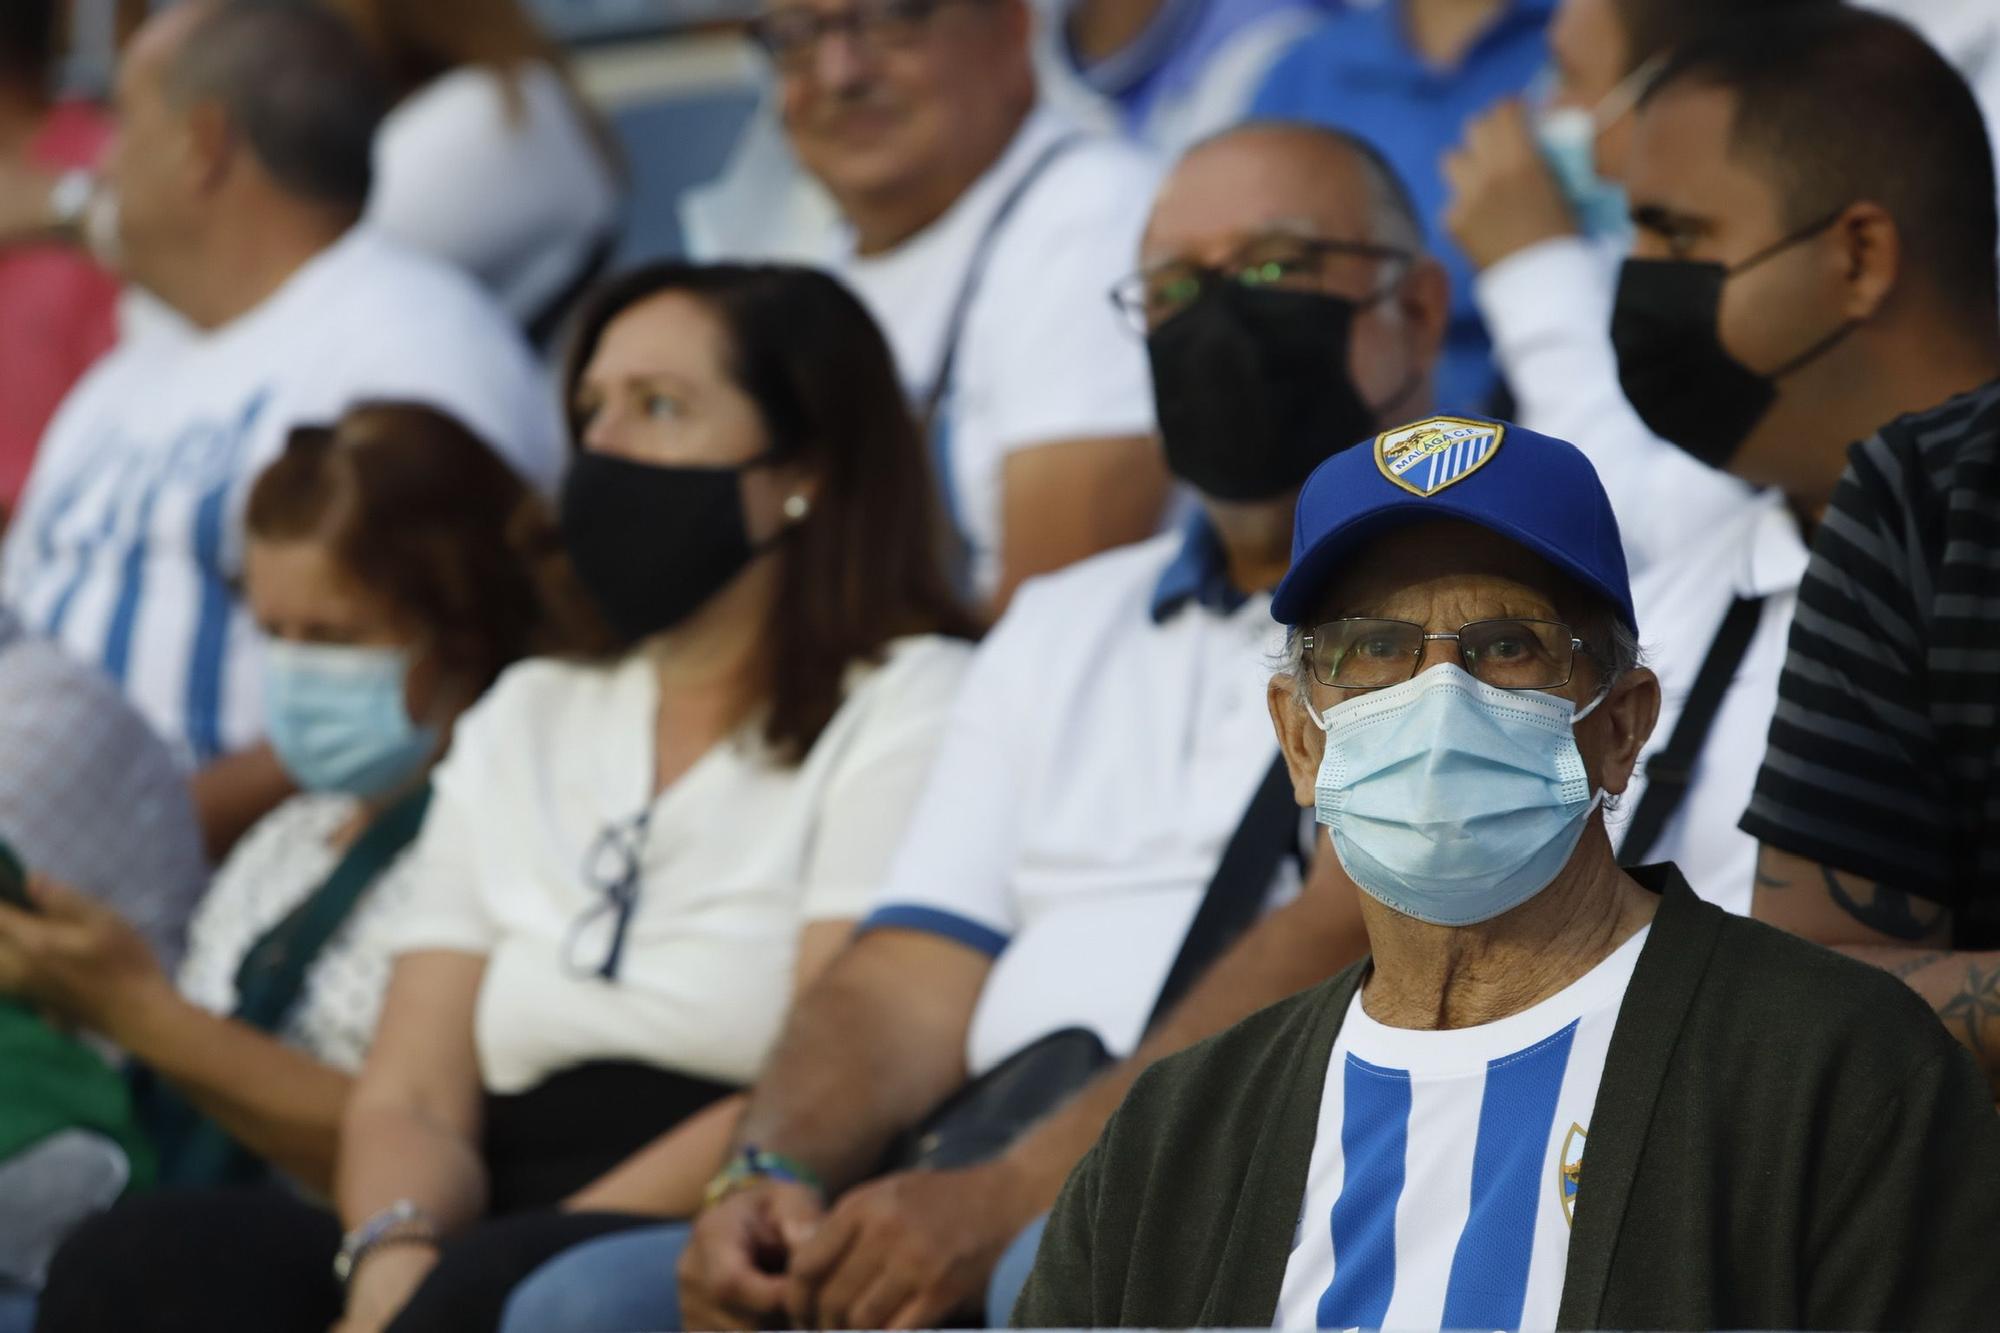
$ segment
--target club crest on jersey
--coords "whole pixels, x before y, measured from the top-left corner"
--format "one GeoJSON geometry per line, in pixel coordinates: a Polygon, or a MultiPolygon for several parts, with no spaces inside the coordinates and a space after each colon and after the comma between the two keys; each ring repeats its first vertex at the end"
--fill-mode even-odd
{"type": "Polygon", "coordinates": [[[1579,1188],[1586,1133],[1581,1125],[1573,1123],[1564,1139],[1558,1162],[1557,1177],[1558,1196],[1566,1221],[1573,1226],[1573,1212],[1579,1188]]]}
{"type": "Polygon", "coordinates": [[[1432,496],[1469,476],[1489,461],[1498,451],[1504,437],[1505,425],[1450,417],[1434,417],[1380,434],[1375,441],[1376,460],[1381,474],[1401,488],[1422,497],[1432,496]]]}

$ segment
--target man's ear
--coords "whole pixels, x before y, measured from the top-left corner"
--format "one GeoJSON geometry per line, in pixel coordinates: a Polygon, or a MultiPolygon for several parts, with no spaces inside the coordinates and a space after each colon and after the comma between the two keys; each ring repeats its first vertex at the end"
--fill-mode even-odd
{"type": "Polygon", "coordinates": [[[1414,366],[1433,367],[1440,356],[1449,328],[1451,311],[1449,278],[1442,264],[1434,258],[1426,257],[1417,261],[1400,285],[1396,298],[1411,340],[1409,351],[1414,366]]]}
{"type": "Polygon", "coordinates": [[[233,166],[238,137],[225,108],[216,100],[203,100],[190,107],[187,113],[186,138],[190,169],[201,194],[211,194],[223,184],[233,166]]]}
{"type": "Polygon", "coordinates": [[[1657,676],[1647,668],[1636,668],[1625,673],[1600,706],[1580,726],[1587,729],[1595,725],[1606,738],[1599,751],[1599,784],[1614,796],[1625,792],[1637,767],[1639,755],[1655,729],[1660,712],[1661,693],[1657,676]]]}
{"type": "Polygon", "coordinates": [[[1325,734],[1316,726],[1299,698],[1294,676],[1281,672],[1272,678],[1267,687],[1267,702],[1279,743],[1291,777],[1296,804],[1311,808],[1316,802],[1317,775],[1324,754],[1325,734]]]}
{"type": "Polygon", "coordinates": [[[1893,217],[1878,204],[1863,200],[1849,206],[1831,230],[1837,247],[1831,260],[1841,268],[1839,276],[1845,286],[1842,314],[1849,322],[1859,324],[1875,317],[1896,287],[1901,271],[1901,237],[1893,217]]]}

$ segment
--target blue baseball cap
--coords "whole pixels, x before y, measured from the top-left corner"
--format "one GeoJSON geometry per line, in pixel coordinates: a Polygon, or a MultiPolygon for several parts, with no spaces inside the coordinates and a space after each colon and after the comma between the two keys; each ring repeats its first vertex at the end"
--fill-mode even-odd
{"type": "Polygon", "coordinates": [[[1592,464],[1574,445],[1512,424],[1479,418],[1438,416],[1402,426],[1331,456],[1310,475],[1297,502],[1290,569],[1278,586],[1270,609],[1275,620],[1294,627],[1312,613],[1314,601],[1341,562],[1360,546],[1399,526],[1431,519],[1455,519],[1482,527],[1533,551],[1614,606],[1636,636],[1637,626],[1621,539],[1612,507],[1592,464]]]}

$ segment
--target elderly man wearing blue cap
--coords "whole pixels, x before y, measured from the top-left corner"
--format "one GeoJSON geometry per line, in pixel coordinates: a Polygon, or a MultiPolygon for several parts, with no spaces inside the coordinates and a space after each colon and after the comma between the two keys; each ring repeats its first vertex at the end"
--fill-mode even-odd
{"type": "Polygon", "coordinates": [[[1604,827],[1604,807],[1625,789],[1658,712],[1658,683],[1638,661],[1637,633],[1617,526],[1595,472],[1575,447],[1501,422],[1435,417],[1385,433],[1320,465],[1299,499],[1291,565],[1271,609],[1291,631],[1291,669],[1271,683],[1272,712],[1300,803],[1313,806],[1361,900],[1372,956],[1322,986],[1273,1007],[1145,1075],[1063,1191],[1014,1321],[1021,1326],[1440,1328],[1967,1328],[1989,1324],[2000,1303],[2000,1128],[1981,1076],[1930,1013],[1890,976],[1701,903],[1672,865],[1621,870],[1604,827]]]}

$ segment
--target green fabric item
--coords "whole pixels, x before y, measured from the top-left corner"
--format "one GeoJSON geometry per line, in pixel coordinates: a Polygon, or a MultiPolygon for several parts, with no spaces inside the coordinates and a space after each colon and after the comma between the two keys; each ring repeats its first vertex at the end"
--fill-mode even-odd
{"type": "Polygon", "coordinates": [[[78,1129],[92,1130],[119,1144],[130,1160],[132,1189],[145,1189],[153,1179],[155,1166],[152,1148],[140,1128],[123,1077],[88,1046],[55,1030],[26,1006],[11,1000],[0,1000],[0,1135],[0,1162],[9,1159],[61,1130],[78,1129]]]}
{"type": "MultiPolygon", "coordinates": [[[[1670,865],[1631,872],[1663,899],[1619,1014],[1591,1122],[1558,1323],[1564,1328],[1991,1328],[2000,1307],[2000,1124],[1986,1079],[1921,1000],[1896,977],[1701,902],[1670,865]]],[[[1367,962],[1147,1071],[1063,1189],[1014,1318],[1016,1327],[1270,1327],[1299,1219],[1331,1050],[1367,962]]]]}

